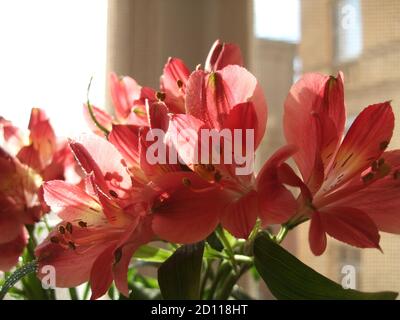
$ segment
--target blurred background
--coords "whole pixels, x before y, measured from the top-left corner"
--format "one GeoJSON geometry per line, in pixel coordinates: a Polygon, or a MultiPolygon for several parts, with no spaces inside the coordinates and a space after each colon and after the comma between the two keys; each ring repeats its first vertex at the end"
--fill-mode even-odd
{"type": "MultiPolygon", "coordinates": [[[[204,61],[211,44],[218,38],[226,42],[235,42],[241,46],[247,66],[257,77],[265,92],[269,106],[268,131],[257,157],[259,165],[278,147],[284,143],[281,124],[283,102],[291,85],[303,73],[313,71],[335,74],[341,69],[344,73],[349,126],[357,113],[367,105],[391,99],[399,121],[400,83],[400,0],[113,0],[1,0],[0,5],[0,114],[21,126],[27,126],[30,108],[34,106],[46,109],[59,135],[72,136],[87,130],[82,117],[82,107],[90,77],[94,77],[90,98],[96,106],[110,107],[107,76],[110,71],[132,76],[143,85],[157,87],[162,68],[169,56],[182,57],[191,68],[204,61]]],[[[356,289],[368,291],[383,290],[400,291],[400,237],[382,234],[383,254],[376,250],[358,250],[331,240],[323,257],[315,257],[310,253],[307,236],[308,225],[304,224],[286,239],[284,245],[303,261],[335,281],[341,282],[343,265],[353,265],[356,270],[356,289]]],[[[241,281],[254,298],[269,298],[268,290],[249,276],[241,281]]],[[[400,148],[399,125],[390,148],[400,148]]]]}

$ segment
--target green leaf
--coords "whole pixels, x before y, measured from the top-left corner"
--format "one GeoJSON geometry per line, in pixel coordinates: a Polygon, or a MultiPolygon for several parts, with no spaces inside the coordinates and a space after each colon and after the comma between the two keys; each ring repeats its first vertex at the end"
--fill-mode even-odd
{"type": "Polygon", "coordinates": [[[158,280],[161,292],[164,299],[176,299],[180,300],[193,299],[200,299],[200,279],[203,253],[204,249],[204,241],[196,244],[184,245],[178,248],[171,257],[162,264],[158,270],[158,280]]]}
{"type": "Polygon", "coordinates": [[[397,298],[398,293],[392,292],[385,292],[367,293],[349,289],[344,289],[338,284],[318,273],[303,263],[284,249],[279,245],[270,240],[267,236],[261,234],[255,239],[254,246],[255,266],[272,293],[277,299],[296,300],[393,300],[397,298]]]}
{"type": "Polygon", "coordinates": [[[172,254],[172,251],[166,250],[167,249],[158,248],[147,245],[143,245],[135,252],[134,257],[141,260],[151,262],[156,262],[161,263],[168,259],[172,254]]]}
{"type": "Polygon", "coordinates": [[[252,275],[254,281],[259,281],[261,277],[259,273],[255,267],[256,266],[252,266],[250,270],[250,274],[252,275]]]}

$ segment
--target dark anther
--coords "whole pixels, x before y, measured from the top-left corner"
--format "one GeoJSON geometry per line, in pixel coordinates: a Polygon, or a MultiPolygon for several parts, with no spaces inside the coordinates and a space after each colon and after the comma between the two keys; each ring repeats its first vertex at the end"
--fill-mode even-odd
{"type": "Polygon", "coordinates": [[[72,234],[73,228],[72,224],[69,222],[67,222],[66,227],[65,227],[67,231],[71,234],[72,234]]]}
{"type": "Polygon", "coordinates": [[[182,179],[183,186],[184,185],[188,187],[191,186],[191,182],[190,179],[185,177],[185,178],[182,179]]]}
{"type": "Polygon", "coordinates": [[[222,177],[221,173],[218,171],[214,174],[214,178],[216,182],[217,182],[221,181],[222,177]]]}
{"type": "Polygon", "coordinates": [[[58,227],[59,234],[60,233],[61,234],[65,234],[65,227],[61,225],[58,227]]]}
{"type": "Polygon", "coordinates": [[[182,80],[178,79],[177,82],[177,86],[180,88],[182,88],[183,84],[182,80]]]}
{"type": "Polygon", "coordinates": [[[374,179],[374,174],[371,172],[362,177],[363,182],[365,183],[369,182],[374,179]]]}
{"type": "Polygon", "coordinates": [[[112,197],[117,198],[118,198],[118,194],[113,190],[109,190],[109,193],[112,197]]]}
{"type": "Polygon", "coordinates": [[[81,228],[86,228],[87,227],[87,223],[83,221],[79,221],[78,224],[81,228]]]}
{"type": "Polygon", "coordinates": [[[166,94],[163,92],[157,92],[156,94],[156,98],[161,101],[164,101],[166,97],[166,94]]]}
{"type": "Polygon", "coordinates": [[[77,249],[76,248],[76,246],[74,242],[70,241],[68,243],[69,248],[73,250],[77,249]]]}
{"type": "Polygon", "coordinates": [[[60,240],[58,237],[54,236],[53,235],[50,239],[50,242],[56,244],[57,244],[61,241],[60,240]]]}

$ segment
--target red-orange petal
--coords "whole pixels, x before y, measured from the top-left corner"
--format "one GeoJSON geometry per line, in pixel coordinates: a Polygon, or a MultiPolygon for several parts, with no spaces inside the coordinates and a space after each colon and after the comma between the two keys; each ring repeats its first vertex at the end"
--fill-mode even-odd
{"type": "Polygon", "coordinates": [[[372,105],[363,110],[356,119],[350,128],[343,141],[337,153],[330,171],[327,175],[327,178],[322,187],[324,192],[328,192],[333,189],[337,188],[363,172],[366,169],[376,160],[380,157],[387,147],[392,137],[394,126],[394,115],[389,101],[378,104],[372,105]]]}
{"type": "Polygon", "coordinates": [[[323,254],[326,249],[327,243],[327,239],[323,223],[322,224],[321,214],[317,212],[313,212],[311,220],[309,230],[309,242],[310,248],[314,255],[318,256],[323,254]]]}
{"type": "Polygon", "coordinates": [[[260,217],[264,226],[271,224],[282,223],[287,221],[295,212],[297,207],[297,203],[291,192],[284,186],[282,181],[279,179],[278,168],[291,156],[298,150],[294,145],[288,145],[278,150],[264,165],[257,177],[257,189],[259,201],[260,217]]]}
{"type": "Polygon", "coordinates": [[[236,65],[243,66],[243,59],[240,48],[236,45],[231,43],[224,43],[219,40],[216,40],[211,48],[206,60],[205,65],[205,70],[209,72],[216,71],[222,69],[226,66],[231,65],[236,65]]]}
{"type": "Polygon", "coordinates": [[[247,239],[254,227],[257,219],[258,213],[258,200],[256,191],[252,190],[247,194],[232,202],[224,209],[224,213],[221,219],[221,225],[237,238],[247,239]]]}
{"type": "Polygon", "coordinates": [[[349,207],[328,207],[320,210],[321,216],[326,233],[338,240],[359,248],[375,248],[380,249],[379,243],[380,239],[378,228],[370,217],[360,210],[349,207]]]}

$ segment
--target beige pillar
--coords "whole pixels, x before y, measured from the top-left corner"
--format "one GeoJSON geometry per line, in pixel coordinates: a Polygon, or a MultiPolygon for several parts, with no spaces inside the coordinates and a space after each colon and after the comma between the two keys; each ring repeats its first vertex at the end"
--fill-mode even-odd
{"type": "Polygon", "coordinates": [[[256,156],[256,168],[259,169],[268,157],[278,148],[285,144],[282,125],[283,109],[284,102],[293,83],[294,74],[293,67],[293,61],[295,57],[297,46],[292,43],[261,39],[255,39],[251,57],[251,70],[257,78],[261,86],[264,90],[268,105],[268,121],[266,134],[256,156]]]}
{"type": "Polygon", "coordinates": [[[193,68],[198,64],[204,62],[209,49],[214,41],[218,38],[222,40],[234,42],[240,45],[246,60],[248,56],[249,39],[252,35],[251,31],[252,25],[249,21],[252,0],[109,0],[109,25],[107,59],[107,70],[134,77],[140,83],[147,86],[158,87],[159,78],[164,64],[169,56],[175,56],[184,59],[189,67],[193,68]]]}

